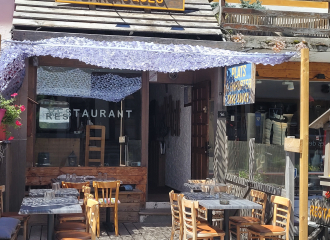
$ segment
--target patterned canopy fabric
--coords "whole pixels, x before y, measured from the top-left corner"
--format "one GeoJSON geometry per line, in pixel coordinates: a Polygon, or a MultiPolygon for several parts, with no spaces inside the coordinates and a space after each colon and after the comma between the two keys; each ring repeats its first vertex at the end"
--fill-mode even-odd
{"type": "Polygon", "coordinates": [[[97,41],[84,38],[70,37],[64,37],[62,38],[53,38],[35,42],[27,41],[11,41],[5,42],[0,58],[0,88],[1,94],[5,97],[18,90],[22,83],[25,73],[25,59],[29,57],[49,55],[55,57],[73,59],[77,59],[87,64],[110,69],[124,69],[140,71],[177,72],[227,66],[246,62],[250,63],[275,65],[289,60],[296,53],[290,52],[281,54],[255,53],[249,53],[210,48],[209,47],[185,45],[171,45],[141,42],[137,42],[97,41]]]}

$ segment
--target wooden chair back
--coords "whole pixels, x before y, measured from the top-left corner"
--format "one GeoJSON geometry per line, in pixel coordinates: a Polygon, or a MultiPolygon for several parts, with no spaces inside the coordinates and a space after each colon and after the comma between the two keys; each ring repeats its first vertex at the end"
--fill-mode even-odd
{"type": "Polygon", "coordinates": [[[80,195],[84,186],[88,186],[88,187],[90,186],[90,182],[81,182],[77,183],[69,182],[62,181],[62,188],[73,188],[77,189],[79,193],[78,198],[79,199],[80,199],[80,195]]]}
{"type": "Polygon", "coordinates": [[[89,199],[88,198],[86,208],[87,206],[87,228],[89,233],[91,233],[91,238],[92,240],[96,240],[96,233],[98,224],[99,214],[99,204],[96,200],[92,199],[89,199]]]}
{"type": "Polygon", "coordinates": [[[182,226],[183,221],[182,212],[182,199],[184,195],[182,194],[177,194],[172,190],[169,194],[171,208],[172,220],[172,226],[178,226],[178,227],[182,226]]]}
{"type": "Polygon", "coordinates": [[[101,182],[95,181],[93,182],[93,186],[95,189],[95,198],[99,203],[101,208],[102,207],[113,207],[117,208],[118,204],[119,192],[120,181],[106,182],[101,182]],[[99,195],[100,193],[101,191],[101,195],[99,195]]]}
{"type": "Polygon", "coordinates": [[[271,201],[274,205],[273,222],[273,226],[279,226],[285,228],[286,232],[286,239],[289,239],[290,215],[291,217],[291,203],[289,199],[282,197],[273,195],[272,197],[271,195],[271,201]]]}
{"type": "Polygon", "coordinates": [[[188,180],[188,183],[206,183],[206,180],[188,180]]]}
{"type": "Polygon", "coordinates": [[[198,205],[199,207],[198,201],[193,201],[182,198],[182,206],[184,234],[184,239],[187,239],[187,235],[188,235],[192,236],[192,240],[197,240],[197,220],[196,222],[197,216],[197,211],[198,205]]]}
{"type": "Polygon", "coordinates": [[[83,208],[86,212],[87,210],[87,200],[91,198],[95,198],[94,197],[91,193],[90,195],[91,188],[88,186],[83,186],[82,191],[84,194],[83,208]]]}
{"type": "Polygon", "coordinates": [[[265,224],[265,214],[267,199],[267,194],[263,192],[252,189],[250,192],[250,196],[252,197],[252,201],[261,205],[262,205],[262,209],[253,209],[252,212],[252,217],[254,217],[260,219],[261,223],[260,221],[261,224],[265,224]]]}
{"type": "Polygon", "coordinates": [[[5,185],[0,185],[0,218],[3,212],[3,200],[4,202],[3,196],[3,192],[5,192],[5,185]]]}

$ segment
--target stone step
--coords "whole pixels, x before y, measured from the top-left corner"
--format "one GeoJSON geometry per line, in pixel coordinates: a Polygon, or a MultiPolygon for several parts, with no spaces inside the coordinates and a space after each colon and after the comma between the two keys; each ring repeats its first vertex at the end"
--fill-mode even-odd
{"type": "Polygon", "coordinates": [[[170,202],[146,202],[146,209],[170,209],[170,202]]]}
{"type": "Polygon", "coordinates": [[[161,223],[171,223],[172,219],[171,212],[170,208],[156,208],[154,209],[146,209],[140,210],[139,214],[139,218],[141,223],[156,223],[154,222],[161,223]]]}

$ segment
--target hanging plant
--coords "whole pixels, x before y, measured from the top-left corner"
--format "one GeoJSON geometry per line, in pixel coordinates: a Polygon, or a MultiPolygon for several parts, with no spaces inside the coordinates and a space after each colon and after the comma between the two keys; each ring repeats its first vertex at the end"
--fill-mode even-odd
{"type": "MultiPolygon", "coordinates": [[[[10,99],[5,99],[4,97],[0,96],[0,116],[1,118],[1,113],[3,113],[3,117],[0,123],[6,126],[12,126],[16,128],[20,127],[22,124],[20,121],[20,115],[24,110],[25,112],[25,106],[23,105],[15,105],[14,103],[16,99],[15,97],[19,94],[15,93],[13,94],[12,94],[10,99]]],[[[6,134],[10,135],[10,131],[6,131],[6,134]]],[[[11,137],[7,140],[11,140],[14,138],[12,137],[11,137]]]]}

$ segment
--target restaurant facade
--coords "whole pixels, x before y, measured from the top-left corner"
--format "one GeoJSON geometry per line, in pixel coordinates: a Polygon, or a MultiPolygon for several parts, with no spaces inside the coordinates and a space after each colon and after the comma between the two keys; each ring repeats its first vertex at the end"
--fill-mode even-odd
{"type": "MultiPolygon", "coordinates": [[[[61,175],[96,176],[106,173],[108,177],[121,180],[124,185],[131,185],[137,192],[127,192],[126,195],[135,194],[139,195],[137,203],[128,196],[119,216],[119,221],[138,221],[138,210],[144,208],[150,194],[165,186],[181,191],[185,190],[183,184],[189,179],[204,179],[212,175],[223,181],[227,168],[224,164],[226,139],[232,140],[228,125],[232,120],[230,109],[224,106],[224,92],[225,66],[248,62],[277,64],[288,60],[292,55],[248,54],[223,50],[239,50],[240,44],[223,42],[221,32],[208,1],[185,1],[183,9],[156,9],[143,5],[138,8],[123,6],[78,5],[73,1],[25,1],[17,0],[13,23],[12,40],[7,42],[13,52],[3,52],[9,56],[22,51],[12,62],[12,67],[4,78],[3,95],[18,91],[17,103],[27,106],[27,111],[22,114],[22,128],[12,131],[16,140],[7,145],[6,158],[1,171],[5,171],[1,181],[10,186],[5,196],[5,210],[17,211],[27,188],[50,185],[51,180],[61,175]],[[22,73],[24,65],[24,77],[17,81],[10,81],[22,73]]],[[[157,5],[167,2],[157,1],[157,5]]]]}

